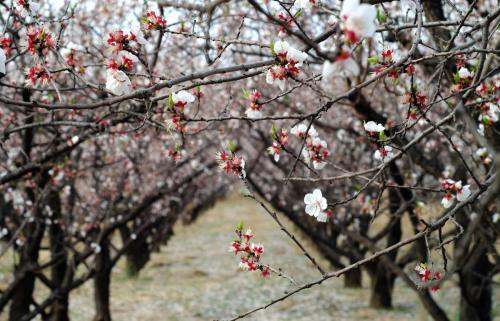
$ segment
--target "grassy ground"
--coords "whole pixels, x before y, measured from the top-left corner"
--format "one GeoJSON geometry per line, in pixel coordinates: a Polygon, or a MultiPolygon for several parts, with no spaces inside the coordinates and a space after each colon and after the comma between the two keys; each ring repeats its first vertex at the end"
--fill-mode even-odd
{"type": "MultiPolygon", "coordinates": [[[[129,279],[125,277],[123,265],[119,265],[113,276],[112,287],[112,312],[115,321],[174,321],[178,320],[189,321],[225,319],[265,303],[290,289],[289,282],[284,279],[273,277],[264,280],[259,275],[237,270],[238,259],[227,251],[234,228],[238,222],[243,221],[255,231],[256,241],[264,244],[266,251],[264,255],[265,262],[281,268],[299,283],[310,281],[318,277],[318,272],[254,202],[235,195],[204,214],[195,224],[186,227],[178,226],[175,235],[161,253],[156,253],[137,279],[129,279]]],[[[366,281],[363,289],[345,289],[341,279],[332,279],[319,286],[305,291],[264,311],[255,314],[246,320],[272,321],[277,320],[330,320],[341,321],[345,320],[398,321],[428,321],[427,317],[418,302],[414,293],[398,282],[394,295],[395,308],[391,310],[373,310],[368,307],[369,289],[366,281]]],[[[91,284],[87,284],[71,295],[71,316],[73,321],[92,320],[93,308],[91,284]]],[[[456,320],[458,303],[458,289],[452,283],[434,296],[448,312],[452,320],[456,320]]],[[[325,268],[331,269],[306,239],[306,245],[325,268]]],[[[290,226],[296,235],[302,236],[294,227],[290,226]]]]}

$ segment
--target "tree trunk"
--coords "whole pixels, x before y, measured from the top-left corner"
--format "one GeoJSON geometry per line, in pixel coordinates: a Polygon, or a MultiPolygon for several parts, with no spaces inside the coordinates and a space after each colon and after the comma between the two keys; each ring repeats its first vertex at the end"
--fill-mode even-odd
{"type": "Polygon", "coordinates": [[[468,264],[459,272],[460,280],[461,295],[460,308],[460,321],[491,321],[492,299],[492,282],[490,273],[494,267],[489,261],[486,252],[486,248],[482,248],[476,260],[472,264],[468,264]]]}
{"type": "Polygon", "coordinates": [[[49,229],[50,250],[52,259],[57,260],[57,263],[52,266],[51,271],[51,275],[52,281],[58,294],[57,298],[52,305],[48,320],[53,321],[69,321],[68,308],[69,300],[69,296],[67,292],[61,292],[68,271],[68,259],[65,247],[64,246],[64,232],[59,224],[59,220],[61,219],[61,206],[58,192],[52,191],[49,196],[49,205],[53,214],[52,218],[53,222],[49,229]]]}
{"type": "Polygon", "coordinates": [[[352,270],[345,274],[344,275],[344,286],[348,288],[362,288],[362,270],[359,268],[352,270]]]}
{"type": "Polygon", "coordinates": [[[94,290],[95,314],[94,321],[111,321],[110,304],[110,294],[111,272],[112,267],[108,240],[103,240],[100,245],[101,249],[100,253],[96,254],[96,272],[94,278],[94,290]]]}
{"type": "Polygon", "coordinates": [[[370,307],[378,309],[383,308],[392,308],[392,293],[394,282],[394,277],[379,261],[377,265],[378,266],[377,270],[371,279],[371,290],[370,307]]]}
{"type": "MultiPolygon", "coordinates": [[[[394,286],[394,282],[396,277],[381,260],[376,260],[371,272],[372,282],[370,304],[371,308],[383,308],[388,309],[392,308],[392,290],[394,286]]],[[[401,212],[397,217],[393,217],[392,220],[395,220],[394,225],[391,221],[387,224],[393,224],[387,237],[387,247],[397,243],[401,240],[402,231],[401,230],[401,212]]],[[[399,195],[397,191],[392,188],[389,192],[389,208],[392,215],[395,215],[398,211],[402,203],[399,195]]],[[[402,180],[397,167],[393,164],[390,168],[395,181],[399,184],[402,180]]],[[[398,251],[396,250],[386,255],[391,261],[395,262],[398,251]]]]}
{"type": "MultiPolygon", "coordinates": [[[[132,241],[131,241],[127,249],[125,254],[126,260],[126,272],[129,277],[137,277],[144,266],[146,265],[150,258],[150,250],[147,242],[145,237],[141,237],[137,239],[132,241]]],[[[120,234],[122,239],[122,243],[127,242],[130,238],[130,231],[127,226],[120,227],[120,234]]]]}
{"type": "Polygon", "coordinates": [[[11,301],[9,313],[9,321],[18,321],[22,319],[25,315],[29,314],[31,304],[33,299],[32,296],[34,288],[35,282],[35,275],[31,272],[26,272],[22,277],[18,284],[15,288],[11,301]]]}

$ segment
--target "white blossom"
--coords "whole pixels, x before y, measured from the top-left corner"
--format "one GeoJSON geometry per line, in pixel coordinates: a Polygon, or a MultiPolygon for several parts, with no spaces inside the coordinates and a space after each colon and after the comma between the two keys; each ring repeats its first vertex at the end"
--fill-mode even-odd
{"type": "Polygon", "coordinates": [[[287,56],[286,56],[288,61],[292,61],[295,62],[297,67],[298,67],[302,66],[303,62],[307,59],[308,55],[306,53],[292,47],[290,47],[287,52],[287,56]]]}
{"type": "Polygon", "coordinates": [[[467,68],[463,67],[461,67],[458,72],[458,76],[462,79],[464,79],[471,78],[473,75],[467,68]]]}
{"type": "Polygon", "coordinates": [[[341,19],[344,21],[345,27],[349,32],[354,32],[357,38],[371,37],[375,34],[376,28],[375,20],[376,16],[376,10],[374,6],[367,4],[360,4],[360,0],[344,0],[340,14],[341,19]]]}
{"type": "Polygon", "coordinates": [[[32,13],[36,13],[39,9],[40,5],[37,3],[33,1],[26,1],[26,3],[27,7],[26,7],[22,5],[17,1],[16,0],[14,4],[16,8],[16,10],[20,15],[21,17],[25,18],[32,13]]]}
{"type": "Polygon", "coordinates": [[[286,84],[286,83],[285,79],[281,79],[274,77],[273,72],[272,73],[273,68],[282,68],[279,66],[274,66],[269,69],[268,70],[266,74],[266,82],[271,85],[276,84],[282,91],[285,90],[286,84]]]}
{"type": "Polygon", "coordinates": [[[374,121],[370,121],[364,124],[364,128],[367,132],[374,133],[376,132],[377,133],[384,131],[385,129],[384,125],[376,123],[374,121]]]}
{"type": "Polygon", "coordinates": [[[454,198],[451,194],[447,194],[442,198],[441,203],[444,208],[449,208],[453,204],[454,198]]]}
{"type": "Polygon", "coordinates": [[[274,52],[278,55],[286,55],[290,47],[289,43],[287,41],[283,40],[279,40],[275,42],[273,48],[274,48],[274,52]]]}
{"type": "Polygon", "coordinates": [[[374,156],[375,159],[379,161],[386,162],[386,161],[391,159],[394,156],[392,150],[393,150],[391,146],[385,146],[375,151],[374,156]]]}
{"type": "Polygon", "coordinates": [[[123,71],[119,70],[108,69],[107,73],[106,84],[106,89],[113,93],[113,94],[118,96],[123,95],[131,92],[132,86],[129,78],[123,71]]]}
{"type": "Polygon", "coordinates": [[[187,91],[183,90],[180,91],[172,94],[172,102],[173,100],[174,104],[181,103],[185,104],[194,102],[196,98],[195,96],[187,91]]]}
{"type": "Polygon", "coordinates": [[[470,187],[470,185],[464,185],[464,186],[460,188],[457,192],[456,196],[458,201],[462,202],[466,200],[471,194],[470,187]]]}
{"type": "MultiPolygon", "coordinates": [[[[307,130],[308,126],[302,123],[291,128],[290,133],[295,136],[298,137],[303,137],[305,134],[307,130]]],[[[311,125],[308,132],[308,136],[313,137],[319,136],[316,130],[313,125],[311,125]]]]}
{"type": "Polygon", "coordinates": [[[315,2],[315,0],[296,0],[293,7],[297,9],[297,10],[301,9],[306,11],[310,11],[312,7],[315,2]]]}
{"type": "Polygon", "coordinates": [[[304,198],[304,203],[306,204],[305,208],[305,212],[310,215],[317,218],[318,220],[323,219],[324,212],[327,207],[327,200],[322,195],[321,190],[316,189],[311,193],[306,194],[304,198]]]}
{"type": "Polygon", "coordinates": [[[141,27],[137,25],[133,27],[130,32],[136,36],[136,41],[141,45],[147,45],[147,40],[146,40],[142,31],[140,28],[141,27]]]}

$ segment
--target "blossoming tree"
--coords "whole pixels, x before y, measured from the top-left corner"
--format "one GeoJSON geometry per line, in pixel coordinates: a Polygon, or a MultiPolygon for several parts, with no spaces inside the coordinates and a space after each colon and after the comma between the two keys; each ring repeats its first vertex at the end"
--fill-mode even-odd
{"type": "Polygon", "coordinates": [[[457,276],[461,288],[460,321],[491,321],[493,278],[498,271],[498,252],[494,244],[498,237],[500,181],[496,169],[500,161],[498,47],[499,9],[492,0],[368,0],[273,0],[149,1],[142,3],[130,1],[0,0],[3,34],[0,40],[0,233],[3,243],[0,256],[11,250],[15,257],[8,286],[1,289],[0,312],[9,307],[9,320],[69,320],[68,303],[72,291],[88,281],[94,281],[95,321],[112,320],[109,308],[111,272],[117,261],[125,256],[132,274],[139,272],[152,252],[167,241],[178,218],[191,221],[207,206],[232,189],[241,189],[244,195],[254,200],[319,272],[316,281],[297,285],[286,272],[265,262],[271,248],[257,242],[259,233],[241,225],[235,215],[236,236],[230,247],[242,269],[269,277],[283,277],[294,284],[294,290],[230,319],[238,320],[334,277],[345,276],[347,285],[360,285],[362,269],[370,275],[372,307],[391,307],[394,282],[398,277],[413,291],[433,320],[451,320],[431,294],[457,276]],[[289,217],[318,247],[335,269],[328,273],[283,224],[275,209],[289,217]],[[41,300],[33,295],[37,284],[50,290],[41,300]]]}

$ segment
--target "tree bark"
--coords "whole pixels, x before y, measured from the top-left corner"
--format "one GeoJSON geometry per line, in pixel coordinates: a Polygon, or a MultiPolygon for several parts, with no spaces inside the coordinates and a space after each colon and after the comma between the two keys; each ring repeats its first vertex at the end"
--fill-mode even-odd
{"type": "Polygon", "coordinates": [[[95,313],[94,321],[111,321],[110,304],[110,293],[111,273],[112,265],[108,240],[103,240],[100,245],[101,249],[100,253],[96,254],[96,260],[95,264],[96,268],[96,272],[94,278],[94,291],[95,313]]]}
{"type": "MultiPolygon", "coordinates": [[[[344,275],[344,286],[348,288],[362,288],[362,270],[359,268],[350,271],[344,275]]],[[[352,260],[351,263],[353,263],[352,260]]]]}
{"type": "Polygon", "coordinates": [[[51,271],[51,275],[52,281],[58,294],[57,298],[52,305],[48,320],[53,321],[69,321],[68,307],[69,303],[69,296],[67,292],[61,292],[67,272],[68,264],[68,258],[64,244],[64,232],[61,227],[59,221],[61,218],[61,205],[58,192],[52,191],[49,195],[49,205],[52,211],[52,223],[49,229],[50,250],[52,259],[57,260],[57,263],[52,266],[51,271]]]}
{"type": "Polygon", "coordinates": [[[491,313],[492,307],[492,281],[490,273],[495,267],[490,263],[488,259],[486,248],[475,250],[479,252],[472,262],[468,263],[459,273],[461,294],[460,307],[460,321],[492,321],[491,313]]]}
{"type": "MultiPolygon", "coordinates": [[[[127,249],[125,254],[126,260],[126,272],[129,277],[137,277],[144,266],[146,265],[150,258],[150,250],[147,242],[145,237],[141,237],[137,239],[132,241],[131,241],[127,249]]],[[[131,233],[127,226],[122,226],[120,229],[120,233],[123,243],[129,241],[131,233]]]]}

